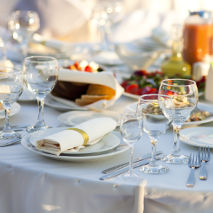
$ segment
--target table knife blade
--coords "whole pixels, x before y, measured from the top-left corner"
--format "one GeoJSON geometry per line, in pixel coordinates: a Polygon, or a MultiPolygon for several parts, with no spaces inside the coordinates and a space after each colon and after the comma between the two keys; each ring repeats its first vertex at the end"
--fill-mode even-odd
{"type": "MultiPolygon", "coordinates": [[[[129,164],[129,162],[124,162],[126,163],[122,163],[111,167],[103,170],[102,172],[103,174],[107,174],[120,169],[128,166],[129,164]]],[[[141,161],[151,158],[151,153],[149,153],[145,155],[141,158],[139,158],[133,161],[133,163],[141,162],[141,161]]],[[[161,151],[157,151],[155,156],[158,156],[162,154],[162,153],[161,151]]]]}
{"type": "MultiPolygon", "coordinates": [[[[104,175],[99,178],[99,180],[105,180],[113,178],[117,176],[126,172],[128,172],[129,168],[127,167],[123,167],[125,168],[122,168],[118,170],[112,172],[104,175]]],[[[151,161],[148,160],[143,160],[139,162],[133,164],[133,168],[136,168],[141,166],[146,165],[151,161]]]]}

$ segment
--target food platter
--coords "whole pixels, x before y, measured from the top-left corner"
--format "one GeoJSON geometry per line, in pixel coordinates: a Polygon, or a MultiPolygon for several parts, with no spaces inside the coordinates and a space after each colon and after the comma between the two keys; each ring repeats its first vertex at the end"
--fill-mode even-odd
{"type": "MultiPolygon", "coordinates": [[[[197,108],[202,111],[206,111],[210,113],[210,116],[203,120],[194,121],[188,122],[186,122],[182,125],[185,126],[198,125],[211,122],[213,121],[213,105],[208,103],[200,102],[197,104],[197,108]]],[[[127,110],[136,111],[137,103],[138,102],[135,102],[127,106],[127,110]]]]}
{"type": "MultiPolygon", "coordinates": [[[[125,90],[124,95],[134,99],[136,99],[142,95],[146,94],[150,94],[157,93],[160,86],[162,80],[168,78],[165,74],[159,71],[153,71],[139,70],[134,72],[129,76],[121,79],[121,85],[124,89],[125,90]]],[[[202,96],[204,92],[203,93],[205,86],[205,78],[204,80],[203,78],[198,81],[196,81],[199,92],[199,96],[202,96]]],[[[174,76],[170,78],[182,78],[179,76],[174,76]]],[[[187,77],[185,78],[189,79],[191,78],[187,77]]]]}

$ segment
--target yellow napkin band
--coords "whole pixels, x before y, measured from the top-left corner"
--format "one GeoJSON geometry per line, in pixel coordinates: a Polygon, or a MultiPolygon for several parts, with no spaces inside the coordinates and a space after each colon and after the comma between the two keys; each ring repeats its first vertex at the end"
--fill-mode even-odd
{"type": "Polygon", "coordinates": [[[83,144],[84,146],[87,145],[88,141],[89,141],[89,137],[87,133],[84,131],[80,129],[76,128],[68,128],[68,130],[71,130],[76,131],[82,135],[84,142],[83,144]]]}

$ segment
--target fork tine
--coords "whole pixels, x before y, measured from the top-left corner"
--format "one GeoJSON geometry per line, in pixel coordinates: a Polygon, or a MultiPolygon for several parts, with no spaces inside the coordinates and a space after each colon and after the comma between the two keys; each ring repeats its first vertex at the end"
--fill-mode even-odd
{"type": "Polygon", "coordinates": [[[199,147],[197,155],[198,157],[199,163],[201,160],[200,151],[200,147],[199,147]]]}
{"type": "Polygon", "coordinates": [[[206,160],[208,160],[208,147],[206,147],[206,153],[205,151],[206,155],[206,160]]]}
{"type": "Polygon", "coordinates": [[[191,164],[192,154],[191,152],[189,157],[188,164],[189,168],[191,164]]]}
{"type": "Polygon", "coordinates": [[[208,151],[206,146],[204,149],[204,160],[208,160],[208,151]]]}
{"type": "Polygon", "coordinates": [[[200,167],[201,162],[200,161],[200,157],[197,153],[196,158],[196,167],[200,167]]]}
{"type": "Polygon", "coordinates": [[[208,147],[208,160],[210,160],[210,147],[208,147]]]}
{"type": "Polygon", "coordinates": [[[205,148],[201,147],[201,160],[203,160],[205,156],[204,155],[204,149],[205,148]]]}
{"type": "Polygon", "coordinates": [[[194,154],[193,152],[191,160],[191,165],[193,165],[195,161],[194,157],[195,159],[194,154]]]}

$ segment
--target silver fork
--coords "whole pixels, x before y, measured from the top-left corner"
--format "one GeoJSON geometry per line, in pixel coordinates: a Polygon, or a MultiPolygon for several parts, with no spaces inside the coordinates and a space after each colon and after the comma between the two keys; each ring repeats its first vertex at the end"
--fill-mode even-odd
{"type": "Polygon", "coordinates": [[[190,168],[190,173],[187,180],[186,185],[188,187],[193,187],[195,184],[195,169],[199,168],[201,164],[200,161],[200,155],[198,154],[190,154],[189,161],[188,160],[188,165],[190,168]]]}
{"type": "Polygon", "coordinates": [[[207,179],[207,175],[206,164],[210,159],[210,150],[209,146],[207,149],[207,147],[201,148],[199,146],[199,154],[201,162],[200,175],[199,173],[200,180],[205,180],[207,179]]]}

